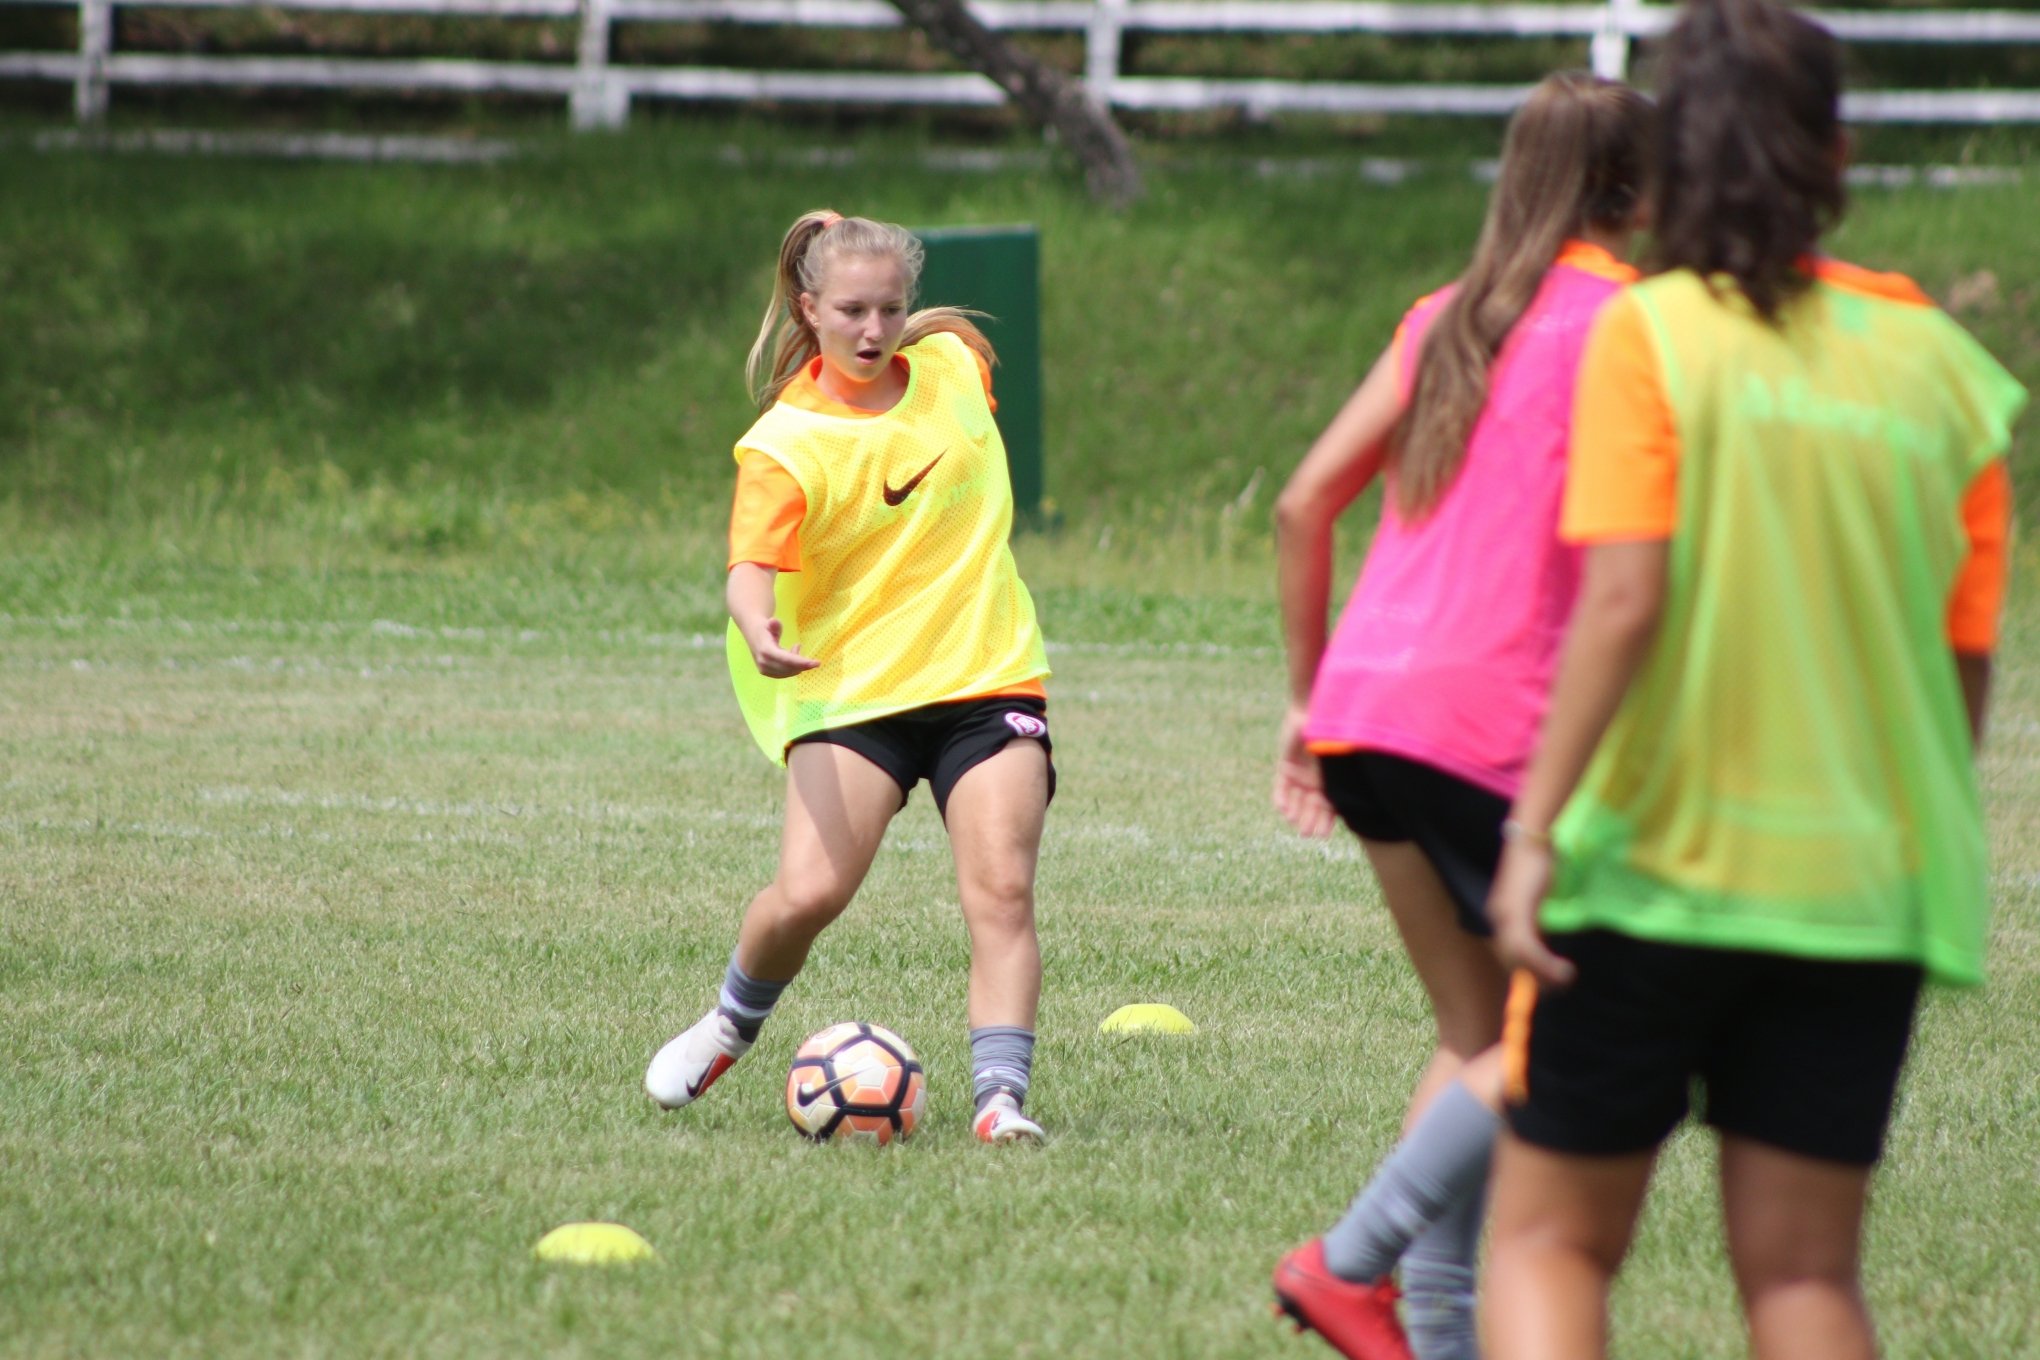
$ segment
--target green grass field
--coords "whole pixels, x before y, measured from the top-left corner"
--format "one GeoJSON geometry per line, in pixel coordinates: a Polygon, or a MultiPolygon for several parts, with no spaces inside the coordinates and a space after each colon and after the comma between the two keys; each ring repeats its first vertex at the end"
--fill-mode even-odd
{"type": "MultiPolygon", "coordinates": [[[[990,1151],[969,1140],[963,941],[942,833],[923,796],[902,816],[858,905],[824,941],[755,1055],[696,1108],[661,1116],[636,1089],[645,1057],[707,1002],[743,900],[771,869],[781,791],[731,712],[716,638],[659,616],[657,587],[478,573],[264,573],[219,566],[129,573],[68,556],[0,574],[0,1018],[11,1055],[0,1075],[0,1353],[11,1355],[858,1355],[1310,1356],[1265,1314],[1265,1275],[1281,1248],[1326,1224],[1389,1141],[1425,1043],[1424,1008],[1352,847],[1295,841],[1264,803],[1280,666],[1266,645],[1160,643],[1050,591],[1061,774],[1040,880],[1047,981],[1035,1110],[1055,1135],[1046,1149],[990,1151]],[[805,1145],[778,1109],[784,1065],[801,1034],[849,1016],[892,1024],[921,1048],[933,1081],[925,1131],[889,1151],[805,1145]],[[627,1221],[657,1245],[659,1262],[609,1274],[533,1264],[528,1249],[547,1227],[585,1217],[627,1221]],[[1202,1026],[1187,1039],[1104,1040],[1096,1022],[1135,999],[1176,1003],[1202,1026]]],[[[1871,1236],[1870,1281],[1894,1356],[2040,1355],[2034,1320],[2040,1049],[2039,697],[2029,641],[2012,651],[1989,763],[1999,905],[1992,988],[1928,1005],[1871,1236]]],[[[1740,1352],[1712,1215],[1705,1140],[1675,1144],[1620,1306],[1624,1355],[1711,1358],[1740,1352]]],[[[1056,545],[1028,539],[1022,557],[1049,576],[1056,545]]]]}
{"type": "MultiPolygon", "coordinates": [[[[763,175],[680,129],[465,170],[1,155],[0,434],[0,1142],[0,1356],[1318,1356],[1267,1316],[1266,1276],[1280,1250],[1328,1223],[1391,1140],[1426,1041],[1423,1004],[1351,843],[1300,844],[1265,805],[1281,680],[1265,529],[1269,495],[1412,294],[1448,275],[1478,216],[1479,192],[1444,174],[1397,191],[1184,163],[1128,219],[1097,218],[1054,176],[970,177],[918,168],[906,146],[872,142],[861,169],[763,175]],[[1031,219],[1044,224],[1052,484],[1066,527],[1017,544],[1052,643],[1060,786],[1039,883],[1047,980],[1035,1099],[1050,1145],[993,1152],[969,1140],[963,938],[939,822],[917,794],[852,913],[826,936],[758,1051],[697,1108],[662,1116],[637,1091],[645,1059],[708,1002],[743,903],[773,866],[781,782],[745,738],[722,676],[717,524],[743,408],[736,372],[778,226],[819,200],[917,222],[1031,219]],[[778,1109],[783,1066],[802,1034],[851,1016],[895,1026],[923,1052],[933,1083],[923,1134],[887,1151],[805,1145],[778,1109]],[[528,1250],[550,1226],[588,1217],[629,1222],[661,1258],[614,1273],[537,1265],[528,1250]],[[1104,1040],[1097,1021],[1135,1000],[1171,1001],[1202,1026],[1187,1039],[1104,1040]]],[[[1985,770],[1998,896],[1990,988],[1929,1001],[1872,1221],[1868,1282],[1894,1357],[2040,1357],[2040,661],[2032,558],[2022,561],[1985,770]]],[[[1919,274],[2032,383],[2040,370],[2029,187],[1954,195],[1865,193],[1847,252],[1919,274]]],[[[1740,1355],[1703,1138],[1674,1143],[1618,1306],[1621,1355],[1666,1358],[1740,1355]]]]}

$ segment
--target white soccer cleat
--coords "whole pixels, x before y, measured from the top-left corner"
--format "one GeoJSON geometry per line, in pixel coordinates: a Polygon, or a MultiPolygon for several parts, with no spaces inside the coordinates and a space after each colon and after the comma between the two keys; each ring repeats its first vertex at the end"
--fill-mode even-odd
{"type": "Polygon", "coordinates": [[[674,1109],[687,1105],[704,1093],[716,1080],[750,1050],[753,1041],[740,1037],[732,1020],[719,1009],[712,1010],[688,1030],[665,1044],[652,1059],[644,1079],[645,1092],[663,1108],[674,1109]]]}
{"type": "Polygon", "coordinates": [[[1002,1091],[991,1098],[975,1118],[973,1129],[978,1140],[994,1145],[1024,1143],[1039,1145],[1044,1139],[1044,1132],[1041,1127],[1023,1115],[1017,1102],[1009,1093],[1002,1091]]]}

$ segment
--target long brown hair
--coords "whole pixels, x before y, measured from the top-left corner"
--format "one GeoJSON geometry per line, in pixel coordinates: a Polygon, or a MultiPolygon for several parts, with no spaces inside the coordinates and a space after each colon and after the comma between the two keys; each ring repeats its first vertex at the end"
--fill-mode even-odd
{"type": "Polygon", "coordinates": [[[1797,264],[1841,216],[1845,205],[1838,104],[1843,80],[1839,44],[1824,28],[1767,0],[1692,0],[1666,40],[1660,59],[1661,171],[1656,196],[1654,268],[1691,269],[1706,277],[1727,274],[1760,315],[1775,324],[1783,306],[1810,284],[1797,264]]]}
{"type": "Polygon", "coordinates": [[[1397,509],[1407,518],[1418,519],[1437,505],[1462,466],[1470,436],[1486,400],[1489,370],[1508,334],[1528,307],[1566,239],[1587,227],[1618,229],[1630,223],[1647,187],[1652,114],[1649,102],[1628,86],[1580,72],[1561,72],[1542,80],[1509,123],[1496,184],[1471,262],[1423,338],[1408,414],[1399,426],[1394,449],[1397,509]]]}
{"type": "MultiPolygon", "coordinates": [[[[746,363],[746,381],[761,411],[770,407],[799,370],[820,352],[819,339],[800,309],[799,295],[821,293],[829,260],[839,256],[889,257],[898,262],[911,306],[925,258],[923,243],[904,227],[860,217],[844,217],[832,210],[818,209],[802,214],[786,232],[779,250],[773,294],[746,363]]],[[[934,307],[912,312],[906,320],[899,347],[903,349],[941,330],[956,334],[989,364],[997,362],[993,347],[971,318],[983,314],[956,307],[934,307]]]]}

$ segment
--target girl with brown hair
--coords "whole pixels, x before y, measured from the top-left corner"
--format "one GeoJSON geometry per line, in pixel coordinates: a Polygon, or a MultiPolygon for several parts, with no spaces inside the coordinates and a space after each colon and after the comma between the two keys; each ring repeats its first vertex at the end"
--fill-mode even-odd
{"type": "Polygon", "coordinates": [[[1607,1352],[1607,1295],[1630,1242],[1660,1144],[1685,1117],[1696,1084],[1716,1133],[1727,1249],[1758,1360],[1868,1360],[1877,1350],[1859,1279],[1862,1226],[1922,983],[1978,984],[1988,912],[1985,840],[1973,767],[1996,634],[2011,505],[2004,456],[2024,391],[1910,281],[1817,256],[1844,203],[1839,51],[1831,34],[1766,0],[1696,0],[1662,48],[1656,273],[1601,311],[1583,357],[1562,532],[1586,551],[1584,582],[1538,752],[1518,794],[1490,908],[1503,958],[1525,969],[1509,1007],[1510,1130],[1497,1149],[1492,1253],[1483,1328],[1492,1360],[1575,1360],[1607,1352]]]}
{"type": "Polygon", "coordinates": [[[1460,281],[1414,305],[1385,353],[1293,474],[1277,504],[1281,596],[1291,687],[1274,784],[1275,805],[1304,835],[1323,836],[1341,819],[1359,836],[1436,1017],[1437,1045],[1412,1097],[1403,1140],[1334,1228],[1284,1257],[1273,1281],[1281,1308],[1350,1357],[1472,1357],[1474,1261],[1501,1088],[1497,1053],[1507,981],[1490,950],[1484,906],[1500,850],[1503,818],[1536,738],[1560,639],[1578,584],[1578,554],[1555,539],[1575,368],[1592,316],[1635,273],[1619,261],[1634,230],[1646,176],[1650,108],[1633,89],[1572,72],[1542,81],[1512,121],[1481,238],[1460,281]],[[1364,568],[1329,644],[1326,635],[1334,521],[1378,474],[1387,478],[1387,502],[1364,568]],[[1396,1312],[1398,1264],[1408,1305],[1408,1340],[1396,1312]]]}

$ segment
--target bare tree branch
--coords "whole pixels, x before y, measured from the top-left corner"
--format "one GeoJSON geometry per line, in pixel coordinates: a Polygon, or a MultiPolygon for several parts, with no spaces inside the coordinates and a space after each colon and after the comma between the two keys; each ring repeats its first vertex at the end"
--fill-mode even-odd
{"type": "Polygon", "coordinates": [[[1081,164],[1092,198],[1121,209],[1140,197],[1143,185],[1129,145],[1107,108],[1091,98],[1082,83],[1045,64],[986,27],[968,11],[963,0],[889,0],[910,23],[928,36],[937,46],[997,83],[1039,127],[1052,128],[1081,164]]]}

